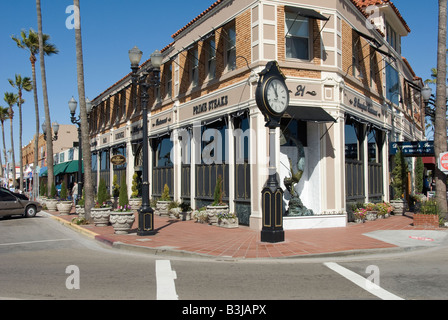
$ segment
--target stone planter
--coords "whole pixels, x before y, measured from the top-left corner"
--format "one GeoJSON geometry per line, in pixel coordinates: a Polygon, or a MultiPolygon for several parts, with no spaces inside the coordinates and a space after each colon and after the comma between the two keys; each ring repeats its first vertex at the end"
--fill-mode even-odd
{"type": "Polygon", "coordinates": [[[76,205],[75,207],[76,213],[80,218],[85,217],[85,210],[84,206],[76,205]]]}
{"type": "Polygon", "coordinates": [[[439,227],[439,216],[435,214],[422,214],[418,213],[413,215],[414,225],[415,226],[428,227],[432,227],[436,228],[439,227]]]}
{"type": "Polygon", "coordinates": [[[367,211],[366,214],[366,220],[369,221],[373,221],[377,219],[378,215],[379,214],[375,211],[367,211]]]}
{"type": "Polygon", "coordinates": [[[94,222],[95,226],[100,227],[108,226],[109,224],[109,219],[112,207],[107,207],[105,208],[92,208],[91,211],[91,215],[94,222]]]}
{"type": "Polygon", "coordinates": [[[130,198],[129,202],[129,206],[130,204],[132,210],[139,210],[141,208],[142,204],[142,198],[130,198]]]}
{"type": "Polygon", "coordinates": [[[364,223],[365,221],[365,219],[359,218],[355,218],[354,222],[360,224],[360,223],[364,223]]]}
{"type": "Polygon", "coordinates": [[[239,227],[239,223],[238,218],[230,218],[226,219],[218,219],[218,224],[216,224],[220,227],[227,228],[237,228],[239,227]]]}
{"type": "Polygon", "coordinates": [[[55,199],[47,199],[45,202],[46,206],[49,211],[57,211],[57,205],[58,201],[55,199]]]}
{"type": "Polygon", "coordinates": [[[73,203],[71,202],[73,201],[59,201],[61,202],[57,203],[57,209],[60,213],[62,215],[69,215],[71,211],[73,203]]]}
{"type": "Polygon", "coordinates": [[[169,216],[169,211],[168,206],[169,208],[170,201],[157,201],[155,213],[159,215],[160,216],[169,216]]]}
{"type": "Polygon", "coordinates": [[[39,198],[39,202],[43,207],[45,205],[48,198],[46,197],[41,197],[39,198]]]}
{"type": "Polygon", "coordinates": [[[229,209],[228,205],[222,205],[220,206],[207,206],[208,223],[212,225],[218,225],[218,218],[217,214],[221,213],[222,214],[227,214],[229,213],[229,209]]]}
{"type": "Polygon", "coordinates": [[[406,211],[406,204],[405,200],[401,199],[397,199],[399,200],[391,200],[391,204],[394,208],[394,212],[393,210],[394,215],[404,215],[406,211]]]}
{"type": "Polygon", "coordinates": [[[115,234],[128,234],[132,227],[135,220],[134,212],[123,212],[113,211],[111,212],[110,213],[109,220],[113,227],[115,231],[115,234]]]}
{"type": "Polygon", "coordinates": [[[182,210],[179,214],[179,219],[180,217],[181,221],[190,221],[191,219],[192,211],[182,212],[182,210]]]}

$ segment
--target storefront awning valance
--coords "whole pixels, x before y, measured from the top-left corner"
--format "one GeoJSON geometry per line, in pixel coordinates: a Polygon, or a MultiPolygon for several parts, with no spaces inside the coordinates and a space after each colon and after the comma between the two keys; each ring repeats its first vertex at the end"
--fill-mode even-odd
{"type": "MultiPolygon", "coordinates": [[[[78,171],[78,160],[73,160],[75,161],[71,161],[55,165],[54,168],[54,176],[60,175],[62,174],[77,173],[78,171]]],[[[40,177],[46,177],[48,176],[48,172],[47,168],[42,168],[40,172],[40,177]]],[[[82,169],[84,173],[84,168],[82,168],[82,169]]]]}
{"type": "Polygon", "coordinates": [[[286,9],[286,11],[295,13],[300,16],[304,17],[309,18],[320,20],[328,21],[329,19],[318,12],[314,10],[311,9],[294,7],[287,6],[286,9]]]}
{"type": "MultiPolygon", "coordinates": [[[[69,162],[69,163],[64,173],[78,173],[78,167],[79,161],[77,160],[76,160],[69,162]]],[[[82,162],[82,171],[84,174],[84,167],[82,162]]]]}
{"type": "Polygon", "coordinates": [[[320,107],[296,106],[289,106],[285,112],[284,117],[288,118],[292,118],[298,120],[313,122],[323,122],[321,123],[330,122],[336,122],[336,120],[322,108],[320,107]]]}

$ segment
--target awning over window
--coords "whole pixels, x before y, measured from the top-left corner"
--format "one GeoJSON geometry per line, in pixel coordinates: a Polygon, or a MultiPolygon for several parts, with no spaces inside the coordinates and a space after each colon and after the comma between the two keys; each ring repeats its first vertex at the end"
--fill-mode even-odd
{"type": "MultiPolygon", "coordinates": [[[[74,161],[67,162],[55,165],[54,168],[54,176],[60,175],[62,174],[77,173],[78,171],[78,160],[74,160],[74,161]]],[[[46,167],[44,171],[43,167],[40,172],[40,177],[44,177],[48,176],[48,171],[46,167]]],[[[84,168],[82,168],[82,169],[84,173],[84,168]]]]}
{"type": "Polygon", "coordinates": [[[298,14],[298,15],[303,17],[315,19],[320,20],[328,21],[329,19],[318,12],[314,10],[310,9],[294,7],[291,7],[287,6],[286,9],[287,12],[292,12],[298,14]]]}
{"type": "Polygon", "coordinates": [[[295,106],[294,106],[287,107],[284,117],[288,118],[292,118],[298,120],[313,122],[323,122],[321,123],[330,122],[336,122],[336,120],[322,108],[320,107],[295,106]]]}

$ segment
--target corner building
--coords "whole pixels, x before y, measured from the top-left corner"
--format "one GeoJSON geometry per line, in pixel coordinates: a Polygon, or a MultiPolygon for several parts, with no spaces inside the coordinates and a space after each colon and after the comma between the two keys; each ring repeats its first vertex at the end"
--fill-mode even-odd
{"type": "MultiPolygon", "coordinates": [[[[254,100],[259,73],[268,61],[276,60],[286,77],[290,95],[290,105],[277,132],[276,146],[278,174],[284,188],[284,179],[301,170],[302,176],[295,189],[299,193],[304,206],[313,212],[314,216],[284,217],[284,229],[343,227],[350,218],[348,211],[352,203],[363,202],[389,201],[389,142],[424,140],[424,111],[420,93],[423,83],[415,74],[401,51],[401,39],[410,33],[409,26],[391,1],[325,0],[321,1],[307,0],[274,1],[262,0],[218,0],[187,25],[174,34],[172,43],[163,48],[164,61],[161,70],[161,86],[150,93],[149,138],[142,137],[142,116],[138,89],[133,87],[130,73],[102,93],[93,102],[94,108],[90,117],[95,185],[101,177],[111,187],[113,175],[126,175],[130,189],[133,173],[142,174],[142,142],[149,141],[150,198],[155,199],[161,195],[164,185],[168,184],[172,198],[179,202],[188,202],[193,209],[211,204],[218,175],[223,178],[224,200],[239,217],[240,224],[261,230],[261,191],[268,177],[269,137],[264,118],[254,100]],[[110,158],[116,154],[126,155],[127,164],[119,166],[111,165],[110,158]]],[[[284,207],[288,209],[289,192],[285,191],[284,207]]],[[[149,60],[141,65],[142,70],[150,64],[149,60]]]]}

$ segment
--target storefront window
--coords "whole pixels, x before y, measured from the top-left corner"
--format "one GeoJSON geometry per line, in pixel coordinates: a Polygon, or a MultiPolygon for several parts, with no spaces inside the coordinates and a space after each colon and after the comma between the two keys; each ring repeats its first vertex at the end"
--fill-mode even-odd
{"type": "Polygon", "coordinates": [[[173,164],[171,160],[171,152],[173,148],[173,143],[170,139],[168,135],[166,138],[160,139],[156,146],[154,158],[154,167],[156,168],[167,167],[173,167],[173,164]]]}
{"type": "Polygon", "coordinates": [[[359,160],[359,146],[357,134],[354,124],[346,124],[345,127],[345,155],[346,159],[359,160]]]}

